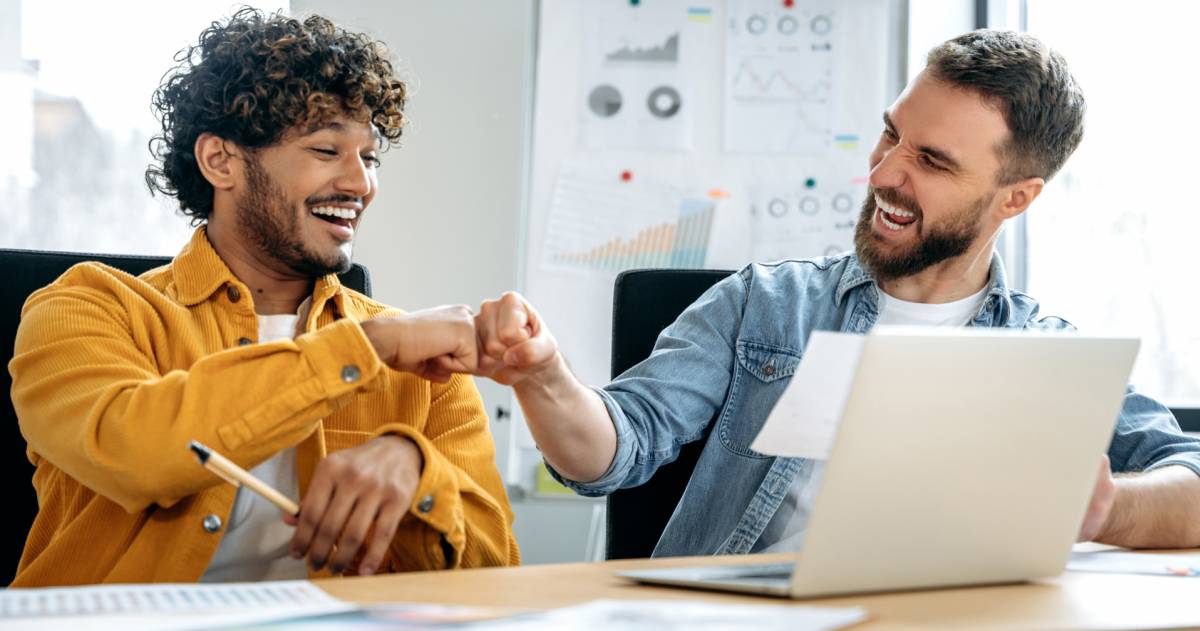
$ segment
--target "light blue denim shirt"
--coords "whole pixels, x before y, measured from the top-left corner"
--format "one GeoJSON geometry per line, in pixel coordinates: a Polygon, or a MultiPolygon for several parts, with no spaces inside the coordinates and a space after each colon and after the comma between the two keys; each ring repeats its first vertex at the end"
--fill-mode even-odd
{"type": "MultiPolygon", "coordinates": [[[[598,391],[607,407],[617,432],[617,453],[608,471],[598,480],[583,484],[558,478],[581,495],[597,496],[644,483],[661,466],[675,460],[682,445],[702,437],[710,423],[715,423],[685,492],[654,551],[654,556],[751,553],[797,476],[809,476],[815,463],[804,459],[766,456],[749,447],[795,371],[812,330],[867,332],[878,317],[878,288],[853,254],[749,266],[712,287],[661,334],[650,357],[598,391]]],[[[1200,442],[1181,433],[1169,409],[1129,387],[1108,453],[1115,471],[1141,471],[1172,464],[1184,465],[1200,475],[1200,442]]],[[[992,255],[989,292],[970,326],[1047,329],[1072,329],[1070,323],[1055,317],[1037,318],[1038,302],[1007,286],[999,255],[992,255]]]]}

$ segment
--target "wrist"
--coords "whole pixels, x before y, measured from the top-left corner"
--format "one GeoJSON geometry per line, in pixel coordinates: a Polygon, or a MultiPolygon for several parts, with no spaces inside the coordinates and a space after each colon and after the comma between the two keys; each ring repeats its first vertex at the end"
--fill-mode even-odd
{"type": "Polygon", "coordinates": [[[572,376],[564,358],[560,352],[556,350],[554,356],[540,365],[526,370],[526,378],[514,384],[512,388],[529,391],[552,391],[560,388],[562,383],[572,376]]]}
{"type": "Polygon", "coordinates": [[[398,433],[387,433],[379,436],[378,438],[392,444],[393,448],[403,452],[406,460],[415,463],[415,471],[418,479],[423,472],[424,464],[424,457],[420,448],[412,438],[398,433]]]}
{"type": "Polygon", "coordinates": [[[1130,526],[1129,520],[1123,518],[1128,512],[1127,504],[1129,500],[1130,484],[1137,481],[1132,478],[1116,478],[1114,482],[1113,498],[1111,506],[1093,541],[1115,545],[1128,545],[1130,526]]]}
{"type": "Polygon", "coordinates": [[[365,335],[379,357],[385,364],[394,366],[398,358],[398,349],[403,347],[404,337],[407,333],[407,327],[402,319],[389,317],[380,317],[362,321],[360,325],[365,335]]]}

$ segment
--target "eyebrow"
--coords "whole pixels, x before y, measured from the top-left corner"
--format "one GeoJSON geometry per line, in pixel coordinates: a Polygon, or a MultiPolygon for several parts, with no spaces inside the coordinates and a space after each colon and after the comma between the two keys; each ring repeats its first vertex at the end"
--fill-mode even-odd
{"type": "MultiPolygon", "coordinates": [[[[349,131],[347,127],[338,121],[333,121],[326,124],[315,124],[310,126],[306,131],[306,135],[311,135],[326,130],[332,131],[338,133],[346,133],[349,131]]],[[[379,130],[375,125],[371,125],[372,139],[378,149],[383,143],[383,137],[379,130]]]]}
{"type": "MultiPolygon", "coordinates": [[[[925,145],[920,145],[915,148],[920,152],[927,154],[948,167],[953,170],[961,170],[961,166],[958,161],[953,158],[946,152],[937,148],[925,145]]],[[[883,114],[883,121],[886,128],[895,135],[899,135],[893,122],[889,114],[885,111],[883,114]]]]}

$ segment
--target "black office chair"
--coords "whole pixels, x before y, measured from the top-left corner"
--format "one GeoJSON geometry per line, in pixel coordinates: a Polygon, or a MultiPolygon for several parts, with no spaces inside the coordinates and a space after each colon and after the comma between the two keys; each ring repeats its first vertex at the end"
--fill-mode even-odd
{"type": "MultiPolygon", "coordinates": [[[[4,529],[7,541],[0,545],[0,584],[7,585],[12,581],[22,552],[26,536],[38,510],[37,499],[31,483],[34,468],[26,456],[26,442],[20,433],[16,415],[8,394],[11,390],[11,377],[8,371],[8,365],[13,355],[15,336],[22,306],[31,292],[51,283],[74,264],[86,261],[98,261],[136,275],[170,262],[170,257],[95,254],[7,249],[0,249],[0,269],[7,279],[0,283],[0,390],[7,395],[0,399],[0,435],[3,445],[0,451],[0,476],[9,484],[10,491],[5,494],[5,511],[8,515],[4,529]]],[[[342,284],[368,295],[371,291],[369,273],[364,266],[355,263],[348,272],[340,276],[342,284]]]]}
{"type": "MultiPolygon", "coordinates": [[[[733,271],[652,269],[627,271],[618,276],[614,286],[611,373],[614,378],[649,356],[660,332],[711,286],[730,275],[733,271]]],[[[645,558],[650,556],[684,491],[707,438],[707,431],[703,437],[684,446],[676,460],[658,469],[652,478],[640,486],[616,491],[607,497],[606,555],[608,559],[645,558]]]]}

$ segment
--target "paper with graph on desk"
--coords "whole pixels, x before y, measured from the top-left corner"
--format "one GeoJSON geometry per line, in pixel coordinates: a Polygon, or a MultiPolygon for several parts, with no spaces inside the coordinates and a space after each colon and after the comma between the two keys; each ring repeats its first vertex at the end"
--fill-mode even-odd
{"type": "Polygon", "coordinates": [[[308,581],[277,581],[273,582],[204,584],[130,584],[28,589],[7,589],[0,593],[0,630],[76,626],[86,621],[88,631],[176,628],[198,629],[259,622],[276,619],[353,610],[355,605],[337,600],[308,581]]]}

